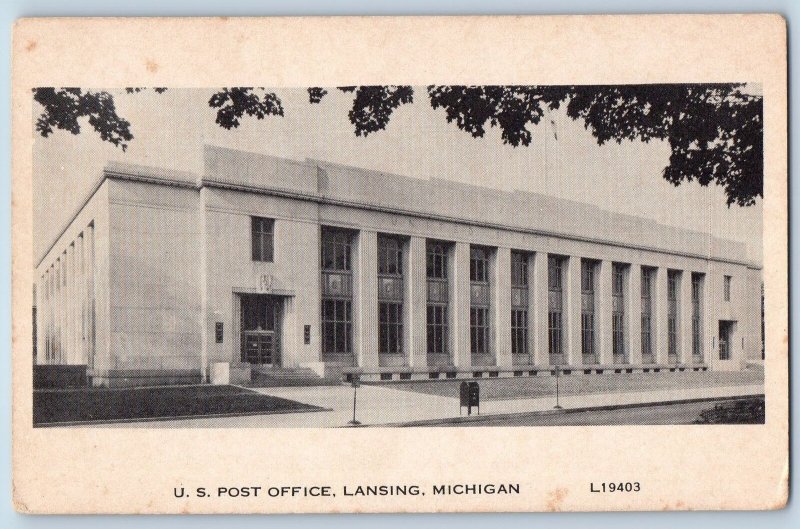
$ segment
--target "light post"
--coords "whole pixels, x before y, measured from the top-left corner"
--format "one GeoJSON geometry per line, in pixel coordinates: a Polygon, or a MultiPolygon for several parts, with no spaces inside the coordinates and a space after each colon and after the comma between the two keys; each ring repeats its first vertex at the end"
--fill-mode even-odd
{"type": "Polygon", "coordinates": [[[354,373],[352,376],[351,383],[354,390],[353,403],[353,418],[348,424],[355,426],[362,424],[356,418],[357,389],[360,385],[360,377],[354,373]]]}
{"type": "Polygon", "coordinates": [[[560,406],[559,401],[559,381],[560,371],[560,367],[558,364],[555,366],[556,386],[556,404],[553,408],[559,410],[564,409],[560,406]]]}

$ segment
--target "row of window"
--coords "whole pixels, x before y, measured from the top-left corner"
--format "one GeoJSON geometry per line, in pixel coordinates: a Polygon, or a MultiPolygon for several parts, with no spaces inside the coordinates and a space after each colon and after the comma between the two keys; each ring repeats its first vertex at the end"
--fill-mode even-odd
{"type": "MultiPolygon", "coordinates": [[[[352,354],[352,257],[353,231],[325,227],[322,231],[321,263],[323,289],[322,312],[323,354],[352,354]]],[[[403,354],[403,240],[399,237],[378,235],[378,332],[379,352],[383,354],[403,354]]],[[[427,298],[427,348],[429,354],[447,355],[449,342],[448,243],[428,240],[426,252],[427,298]]],[[[473,245],[470,249],[470,350],[473,355],[490,354],[490,261],[491,249],[473,245]]],[[[512,310],[510,316],[512,354],[528,356],[529,316],[527,308],[529,276],[527,253],[511,251],[512,310]]],[[[564,363],[564,278],[567,257],[549,255],[548,260],[548,350],[551,363],[564,363]]],[[[584,363],[597,363],[595,289],[597,260],[581,259],[581,351],[584,363]]],[[[625,297],[626,265],[615,262],[612,266],[612,348],[615,362],[627,362],[625,297]]],[[[653,290],[655,269],[641,267],[641,349],[644,362],[653,362],[653,290]]],[[[667,287],[667,346],[669,361],[677,361],[680,339],[679,310],[680,271],[668,270],[667,287]]],[[[274,258],[274,220],[252,217],[253,260],[270,261],[274,258]]],[[[692,355],[695,360],[702,359],[702,274],[692,273],[692,355]]],[[[724,300],[730,301],[731,276],[724,276],[724,300]]]]}

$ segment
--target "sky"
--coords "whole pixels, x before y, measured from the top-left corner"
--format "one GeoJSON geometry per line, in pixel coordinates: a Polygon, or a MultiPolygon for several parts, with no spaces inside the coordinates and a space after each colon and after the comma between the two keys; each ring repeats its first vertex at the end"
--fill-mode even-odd
{"type": "MultiPolygon", "coordinates": [[[[358,138],[347,116],[354,94],[331,90],[319,105],[310,105],[306,89],[275,88],[284,106],[284,117],[270,116],[261,121],[246,116],[238,129],[226,130],[215,124],[215,111],[207,103],[215,89],[171,89],[160,95],[150,90],[128,95],[122,90],[109,90],[115,97],[118,114],[131,122],[132,139],[126,152],[102,140],[84,120],[81,135],[58,130],[46,139],[34,133],[33,193],[34,256],[39,257],[91,191],[107,162],[111,160],[203,173],[203,143],[301,160],[313,158],[420,178],[436,177],[511,191],[517,189],[589,203],[611,211],[649,218],[661,223],[746,243],[749,261],[762,263],[762,199],[751,207],[727,206],[722,188],[715,186],[702,187],[695,182],[672,186],[660,175],[668,162],[669,147],[663,142],[626,141],[599,146],[581,121],[572,121],[562,110],[547,112],[539,124],[530,128],[534,137],[530,146],[513,147],[501,143],[499,128],[489,129],[483,138],[474,138],[446,121],[444,110],[431,108],[424,87],[417,87],[413,104],[402,105],[394,112],[386,130],[358,138]]],[[[43,109],[34,101],[32,125],[43,109]]]]}

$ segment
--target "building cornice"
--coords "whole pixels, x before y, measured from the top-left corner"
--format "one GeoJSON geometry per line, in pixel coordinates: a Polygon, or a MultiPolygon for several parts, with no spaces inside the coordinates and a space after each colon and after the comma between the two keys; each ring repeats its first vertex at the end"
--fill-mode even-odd
{"type": "Polygon", "coordinates": [[[112,168],[106,168],[87,198],[77,209],[37,262],[36,267],[38,268],[77,217],[82,209],[88,204],[107,179],[136,182],[199,191],[203,188],[220,189],[314,202],[321,205],[330,205],[409,216],[422,219],[521,233],[542,237],[552,237],[571,241],[598,244],[633,250],[659,253],[663,254],[745,266],[752,269],[761,270],[762,266],[748,261],[665,249],[651,246],[626,243],[601,238],[554,232],[492,222],[482,222],[471,219],[422,211],[399,207],[364,203],[312,193],[280,188],[267,188],[217,180],[207,177],[199,177],[195,181],[156,175],[151,168],[128,167],[116,165],[112,168]]]}
{"type": "Polygon", "coordinates": [[[315,202],[321,205],[330,205],[409,216],[429,220],[454,223],[471,226],[509,231],[542,237],[553,237],[578,242],[598,244],[640,251],[654,252],[673,256],[694,258],[717,262],[746,266],[751,268],[762,269],[759,265],[746,261],[686,252],[673,251],[644,245],[625,244],[617,241],[553,232],[497,223],[476,221],[471,219],[418,211],[400,207],[370,204],[351,201],[292,190],[258,187],[219,181],[209,178],[202,178],[200,187],[213,188],[315,202]]]}

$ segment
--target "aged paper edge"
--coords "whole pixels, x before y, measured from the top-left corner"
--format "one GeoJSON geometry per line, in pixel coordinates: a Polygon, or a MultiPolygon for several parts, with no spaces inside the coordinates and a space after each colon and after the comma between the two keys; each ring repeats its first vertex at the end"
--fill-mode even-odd
{"type": "MultiPolygon", "coordinates": [[[[14,505],[20,512],[152,512],[320,512],[710,509],[772,509],[784,507],[788,497],[788,351],[786,23],[779,15],[640,15],[636,16],[481,17],[345,17],[244,19],[22,19],[14,27],[13,68],[12,298],[13,302],[13,439],[14,505]],[[726,492],[718,497],[699,497],[682,488],[675,498],[665,486],[661,498],[594,501],[572,488],[587,480],[560,481],[553,462],[534,467],[550,490],[507,503],[488,498],[465,507],[452,500],[440,504],[342,503],[334,506],[285,504],[180,506],[165,501],[164,488],[191,475],[150,475],[150,483],[139,483],[133,467],[143,464],[134,458],[83,470],[116,483],[105,482],[97,495],[85,495],[86,484],[77,473],[60,474],[63,481],[73,481],[73,491],[43,479],[48,466],[105,438],[151,450],[152,432],[35,431],[30,426],[30,287],[32,279],[30,87],[39,86],[221,86],[240,85],[293,86],[402,83],[559,84],[754,81],[764,85],[765,146],[764,245],[767,325],[766,426],[725,428],[725,436],[759,445],[747,454],[725,454],[735,460],[756,458],[767,476],[737,475],[715,457],[693,460],[707,465],[706,482],[726,483],[726,492]],[[242,53],[242,49],[281,49],[280,59],[242,53]],[[366,50],[380,47],[391,61],[376,61],[366,50]],[[122,484],[127,490],[139,486],[138,495],[120,492],[122,484]],[[433,59],[427,51],[438,45],[441,52],[433,59]]],[[[334,436],[354,446],[369,446],[388,435],[412,447],[424,439],[462,438],[464,433],[420,428],[404,434],[380,430],[368,432],[292,431],[272,432],[274,436],[319,441],[334,436]]],[[[636,427],[597,427],[535,433],[550,437],[592,438],[622,468],[630,462],[609,450],[603,439],[618,435],[662,445],[636,427]]],[[[235,438],[260,436],[263,432],[197,431],[158,432],[158,438],[170,438],[163,455],[179,457],[170,446],[178,442],[202,444],[201,435],[235,444],[235,438]]],[[[521,428],[476,433],[471,439],[531,441],[521,428]]],[[[720,430],[712,427],[691,427],[692,437],[718,443],[720,430]]],[[[363,457],[362,465],[376,465],[363,479],[379,480],[380,468],[373,457],[363,457]]],[[[684,440],[687,427],[666,427],[663,432],[684,440]]],[[[470,462],[475,480],[490,467],[470,462]]],[[[331,464],[322,474],[354,470],[331,464]]],[[[583,477],[606,465],[598,464],[574,474],[583,477]]],[[[83,468],[59,462],[59,472],[83,468]]],[[[707,483],[696,483],[698,491],[708,492],[707,483]]],[[[428,472],[443,471],[446,466],[434,465],[428,472]]],[[[683,457],[688,471],[693,458],[683,457]]],[[[454,464],[451,455],[439,463],[454,464]]],[[[332,450],[341,457],[354,454],[332,450]]]]}

